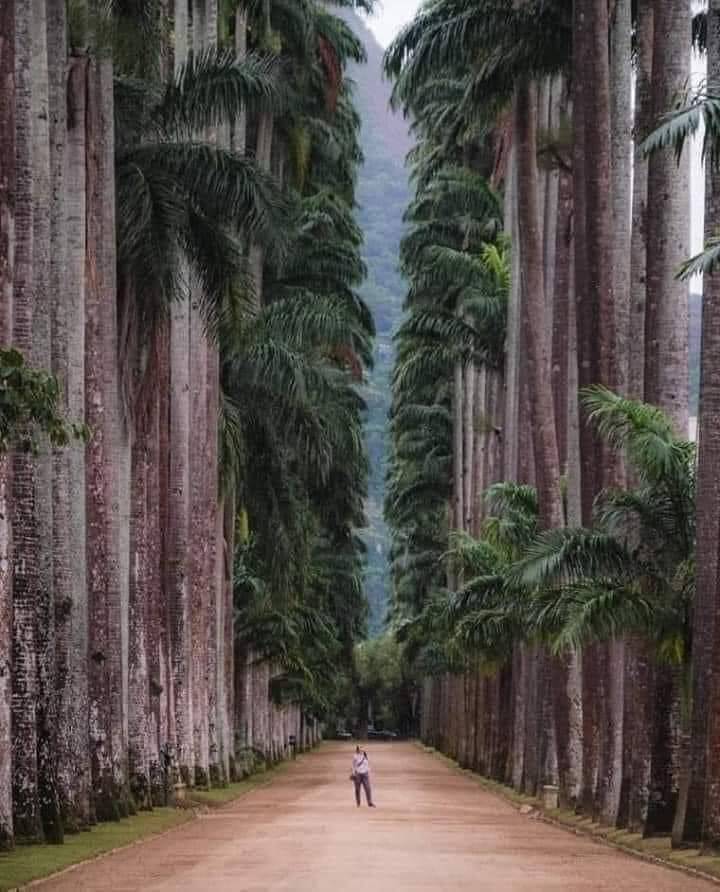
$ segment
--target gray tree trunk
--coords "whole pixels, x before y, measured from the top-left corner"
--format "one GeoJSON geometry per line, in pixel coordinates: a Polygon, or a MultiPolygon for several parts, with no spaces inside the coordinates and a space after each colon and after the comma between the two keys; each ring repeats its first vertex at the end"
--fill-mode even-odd
{"type": "MultiPolygon", "coordinates": [[[[67,272],[68,266],[65,198],[66,194],[65,178],[67,158],[68,53],[66,39],[66,9],[64,0],[46,0],[47,40],[50,193],[49,224],[49,259],[50,349],[51,367],[60,384],[62,409],[68,411],[67,366],[68,335],[67,330],[68,291],[67,272]]],[[[72,591],[71,584],[69,456],[67,451],[56,450],[51,457],[51,510],[52,590],[53,600],[48,607],[54,618],[53,640],[48,659],[52,666],[47,699],[49,771],[53,793],[47,799],[46,836],[62,841],[66,797],[58,776],[62,769],[67,729],[61,704],[68,694],[72,591]]]]}
{"type": "Polygon", "coordinates": [[[476,371],[473,362],[466,362],[464,369],[463,394],[463,461],[462,465],[463,485],[463,498],[464,514],[462,520],[462,528],[467,532],[471,532],[473,527],[474,493],[473,488],[473,457],[475,433],[475,405],[476,371]]]}
{"type": "MultiPolygon", "coordinates": [[[[190,494],[190,465],[189,446],[190,424],[190,381],[189,370],[190,332],[190,306],[188,297],[173,306],[171,321],[170,354],[170,452],[167,548],[167,579],[169,611],[171,624],[170,644],[172,675],[172,716],[174,727],[174,750],[181,776],[186,783],[192,780],[192,699],[190,661],[190,599],[188,565],[190,494]]],[[[187,0],[176,0],[174,12],[175,38],[175,68],[176,74],[187,60],[189,24],[187,0]]]]}
{"type": "Polygon", "coordinates": [[[86,418],[91,431],[86,464],[88,541],[87,550],[89,599],[90,651],[89,667],[90,733],[94,799],[97,819],[113,819],[127,811],[124,738],[123,688],[118,471],[120,443],[115,270],[113,87],[112,62],[108,59],[92,59],[88,67],[87,146],[87,200],[86,329],[86,418]]]}
{"type": "MultiPolygon", "coordinates": [[[[87,825],[92,819],[90,792],[90,759],[88,729],[88,587],[86,551],[86,516],[85,449],[80,443],[66,450],[69,498],[68,539],[71,601],[69,605],[67,681],[61,695],[61,720],[64,730],[61,741],[59,781],[65,824],[70,830],[87,825]]],[[[65,189],[65,216],[67,236],[67,260],[66,279],[67,295],[65,319],[67,343],[65,370],[68,416],[74,420],[85,421],[85,292],[86,232],[86,130],[87,56],[75,56],[71,63],[68,81],[67,161],[65,189]]]]}
{"type": "MultiPolygon", "coordinates": [[[[685,150],[678,165],[672,148],[651,154],[648,167],[647,298],[645,324],[645,399],[668,412],[680,436],[688,436],[688,284],[677,279],[678,270],[689,253],[689,150],[685,150]]],[[[676,0],[659,0],[655,3],[654,24],[653,70],[659,73],[652,78],[652,114],[655,123],[671,109],[676,98],[686,86],[690,71],[688,36],[690,32],[690,5],[676,0]]]]}
{"type": "MultiPolygon", "coordinates": [[[[37,664],[36,615],[38,599],[37,530],[35,508],[35,465],[28,455],[17,451],[12,456],[11,522],[13,535],[13,562],[12,747],[14,829],[15,839],[38,840],[42,835],[38,796],[36,711],[38,692],[37,664]]],[[[15,265],[13,307],[13,343],[27,358],[31,358],[33,323],[33,140],[32,75],[33,39],[32,0],[20,0],[15,5],[16,22],[15,43],[16,150],[15,231],[15,265]]]]}
{"type": "MultiPolygon", "coordinates": [[[[7,348],[12,340],[12,321],[15,233],[15,41],[15,3],[8,3],[0,7],[0,347],[7,348]]],[[[13,623],[11,529],[10,524],[10,459],[6,456],[0,456],[0,850],[13,846],[12,762],[11,716],[13,623]]]]}
{"type": "MultiPolygon", "coordinates": [[[[674,844],[714,842],[720,837],[720,803],[717,791],[720,765],[717,755],[718,732],[714,721],[720,688],[715,674],[719,659],[717,637],[720,590],[720,477],[717,472],[720,460],[720,279],[715,275],[704,277],[703,302],[697,491],[696,593],[694,602],[692,668],[693,688],[688,769],[681,781],[673,837],[674,844]]],[[[706,174],[705,223],[706,238],[715,237],[720,230],[720,172],[712,165],[708,165],[706,174]]],[[[715,85],[720,81],[720,0],[710,0],[708,15],[708,82],[715,85]]]]}

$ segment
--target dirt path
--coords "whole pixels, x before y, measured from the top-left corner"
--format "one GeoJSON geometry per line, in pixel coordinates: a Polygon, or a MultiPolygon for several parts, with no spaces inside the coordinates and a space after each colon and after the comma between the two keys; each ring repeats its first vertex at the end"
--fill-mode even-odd
{"type": "Polygon", "coordinates": [[[443,763],[409,744],[371,745],[369,749],[378,809],[355,808],[348,776],[352,745],[331,744],[301,759],[273,783],[170,834],[97,861],[42,884],[42,889],[72,892],[177,892],[268,892],[275,889],[296,892],[380,892],[521,890],[639,890],[655,892],[710,890],[711,884],[628,857],[611,849],[528,818],[443,763]]]}

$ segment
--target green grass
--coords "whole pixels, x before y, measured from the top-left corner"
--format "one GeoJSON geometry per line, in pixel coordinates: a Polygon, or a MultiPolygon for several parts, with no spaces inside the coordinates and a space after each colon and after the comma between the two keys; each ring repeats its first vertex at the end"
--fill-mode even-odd
{"type": "Polygon", "coordinates": [[[35,880],[115,849],[178,826],[192,819],[193,812],[167,808],[158,808],[151,812],[145,812],[117,822],[100,824],[89,831],[66,836],[64,845],[38,845],[18,846],[10,853],[0,853],[0,892],[7,892],[35,880]]]}
{"type": "Polygon", "coordinates": [[[158,808],[117,822],[100,824],[86,832],[66,836],[64,845],[39,845],[17,846],[11,853],[0,853],[0,892],[8,892],[37,879],[48,876],[76,864],[179,826],[193,819],[195,808],[217,808],[239,798],[257,788],[268,784],[292,763],[286,762],[269,769],[260,771],[243,781],[207,791],[191,790],[181,808],[158,808]]]}

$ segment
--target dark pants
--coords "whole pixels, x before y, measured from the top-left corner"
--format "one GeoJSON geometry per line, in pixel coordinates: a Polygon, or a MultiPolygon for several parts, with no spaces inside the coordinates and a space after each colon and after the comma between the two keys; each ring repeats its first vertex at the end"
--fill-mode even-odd
{"type": "Polygon", "coordinates": [[[361,802],[361,788],[364,788],[366,801],[368,805],[372,805],[372,795],[370,782],[368,774],[358,774],[353,777],[355,790],[355,794],[357,806],[360,806],[361,802]]]}

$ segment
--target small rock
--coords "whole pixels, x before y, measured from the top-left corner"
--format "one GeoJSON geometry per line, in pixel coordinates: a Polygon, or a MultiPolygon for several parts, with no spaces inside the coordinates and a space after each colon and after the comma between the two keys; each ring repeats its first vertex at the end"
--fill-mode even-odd
{"type": "Polygon", "coordinates": [[[520,814],[525,815],[531,815],[534,810],[531,805],[526,804],[521,806],[519,810],[520,814]]]}

